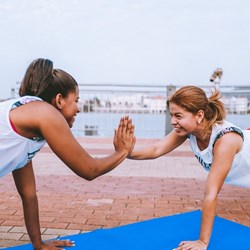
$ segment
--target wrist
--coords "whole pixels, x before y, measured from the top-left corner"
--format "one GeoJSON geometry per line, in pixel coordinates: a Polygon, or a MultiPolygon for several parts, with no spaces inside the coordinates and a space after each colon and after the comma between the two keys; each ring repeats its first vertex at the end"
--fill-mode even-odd
{"type": "Polygon", "coordinates": [[[39,242],[34,242],[32,243],[34,250],[41,250],[43,245],[43,242],[41,241],[37,241],[39,242]]]}
{"type": "Polygon", "coordinates": [[[209,242],[210,241],[206,240],[200,239],[201,242],[206,246],[208,246],[209,242]]]}
{"type": "Polygon", "coordinates": [[[119,161],[122,161],[127,158],[127,157],[129,153],[129,152],[124,149],[122,150],[116,151],[116,153],[119,159],[119,161]]]}
{"type": "Polygon", "coordinates": [[[124,157],[125,157],[129,154],[129,150],[128,150],[125,148],[121,149],[116,149],[116,152],[120,154],[124,157]]]}

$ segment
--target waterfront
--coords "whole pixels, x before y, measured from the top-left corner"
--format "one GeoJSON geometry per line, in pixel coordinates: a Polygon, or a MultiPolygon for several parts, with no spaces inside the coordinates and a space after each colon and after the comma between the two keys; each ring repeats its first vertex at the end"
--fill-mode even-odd
{"type": "MultiPolygon", "coordinates": [[[[87,130],[94,136],[108,137],[113,136],[114,130],[118,125],[121,117],[125,115],[121,113],[79,113],[76,118],[76,120],[72,130],[75,136],[81,137],[86,135],[85,132],[87,130]]],[[[132,119],[135,126],[135,132],[137,138],[162,138],[165,134],[165,126],[166,114],[142,114],[130,113],[129,115],[132,119]]],[[[244,129],[249,128],[250,126],[250,114],[243,115],[239,114],[227,114],[227,120],[244,129]]]]}

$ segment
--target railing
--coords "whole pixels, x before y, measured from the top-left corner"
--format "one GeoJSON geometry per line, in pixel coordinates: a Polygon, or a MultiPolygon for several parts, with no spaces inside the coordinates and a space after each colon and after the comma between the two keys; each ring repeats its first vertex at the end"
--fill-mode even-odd
{"type": "MultiPolygon", "coordinates": [[[[78,118],[76,126],[72,129],[76,135],[89,135],[100,136],[111,135],[110,129],[114,129],[119,124],[119,118],[124,115],[129,115],[133,120],[136,127],[137,136],[146,137],[161,137],[169,133],[172,129],[169,112],[166,106],[166,100],[173,92],[181,86],[169,85],[150,85],[108,84],[79,84],[80,96],[82,101],[81,106],[82,113],[78,118]]],[[[250,91],[250,87],[246,86],[221,86],[220,90],[223,96],[223,101],[229,114],[247,114],[249,109],[250,91]]],[[[209,95],[214,85],[198,86],[203,88],[209,95]]]]}
{"type": "MultiPolygon", "coordinates": [[[[172,130],[169,112],[166,106],[166,100],[173,92],[181,86],[177,85],[144,85],[136,84],[132,85],[128,84],[92,84],[79,84],[80,96],[80,107],[81,113],[77,116],[76,121],[72,129],[73,133],[77,136],[112,136],[114,129],[118,126],[120,118],[125,115],[129,115],[132,119],[136,127],[136,133],[137,137],[141,137],[150,138],[148,137],[158,138],[162,137],[172,130]]],[[[250,86],[220,86],[220,90],[224,99],[222,99],[229,114],[247,114],[249,110],[250,90],[250,86]]],[[[198,86],[205,90],[209,95],[214,86],[208,85],[198,86]]],[[[17,87],[12,89],[12,98],[16,97],[18,94],[19,83],[17,87]]]]}
{"type": "Polygon", "coordinates": [[[77,136],[87,135],[100,136],[112,136],[114,129],[118,126],[120,118],[125,115],[129,115],[133,119],[138,137],[160,137],[165,135],[165,121],[166,103],[167,87],[162,85],[135,85],[101,84],[80,84],[79,86],[81,102],[80,110],[83,112],[78,115],[74,126],[72,129],[77,136]]]}

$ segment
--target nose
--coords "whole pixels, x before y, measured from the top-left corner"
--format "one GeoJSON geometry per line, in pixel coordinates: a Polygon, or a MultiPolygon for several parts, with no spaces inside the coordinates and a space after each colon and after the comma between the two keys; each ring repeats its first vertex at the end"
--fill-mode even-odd
{"type": "Polygon", "coordinates": [[[177,124],[176,119],[175,120],[174,116],[172,116],[171,119],[170,123],[171,121],[171,125],[173,125],[177,124]]]}
{"type": "Polygon", "coordinates": [[[79,103],[77,103],[77,113],[80,113],[81,108],[79,103]]]}

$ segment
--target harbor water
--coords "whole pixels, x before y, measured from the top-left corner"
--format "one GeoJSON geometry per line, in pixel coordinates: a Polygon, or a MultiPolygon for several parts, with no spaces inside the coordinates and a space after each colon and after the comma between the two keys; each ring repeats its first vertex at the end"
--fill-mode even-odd
{"type": "MultiPolygon", "coordinates": [[[[76,137],[80,137],[87,136],[91,136],[112,137],[114,133],[114,129],[118,126],[120,118],[125,114],[117,113],[96,113],[79,113],[76,118],[72,131],[76,137]]],[[[165,114],[134,113],[128,115],[132,118],[135,128],[135,133],[137,138],[162,138],[165,134],[166,118],[165,114]]],[[[243,129],[246,129],[250,127],[250,114],[228,114],[226,119],[231,122],[243,129]]]]}

